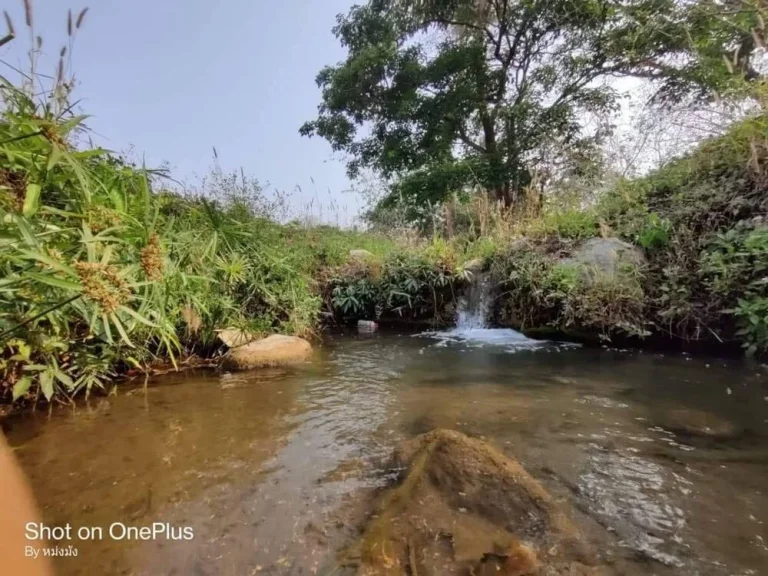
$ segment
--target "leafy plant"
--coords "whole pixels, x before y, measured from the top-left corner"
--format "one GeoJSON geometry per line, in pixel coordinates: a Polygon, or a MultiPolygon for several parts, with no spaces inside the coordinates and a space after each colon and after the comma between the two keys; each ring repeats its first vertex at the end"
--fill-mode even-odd
{"type": "Polygon", "coordinates": [[[670,238],[670,229],[671,225],[669,221],[662,218],[655,213],[648,214],[644,225],[637,238],[637,243],[646,250],[652,250],[664,248],[669,244],[670,238]]]}
{"type": "Polygon", "coordinates": [[[355,264],[342,266],[331,272],[331,276],[326,282],[325,292],[330,294],[329,307],[331,314],[346,318],[394,318],[427,319],[440,323],[453,318],[444,316],[446,309],[452,306],[455,300],[455,289],[467,279],[456,266],[449,246],[440,240],[429,244],[420,251],[393,251],[380,265],[375,263],[364,265],[355,264]]]}

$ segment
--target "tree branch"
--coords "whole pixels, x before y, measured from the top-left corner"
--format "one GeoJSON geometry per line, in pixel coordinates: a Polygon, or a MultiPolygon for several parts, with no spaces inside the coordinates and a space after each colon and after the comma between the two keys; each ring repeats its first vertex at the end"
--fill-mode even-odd
{"type": "Polygon", "coordinates": [[[458,134],[461,141],[466,145],[472,149],[478,152],[483,154],[487,152],[486,148],[483,147],[471,140],[467,133],[463,124],[460,124],[458,128],[458,134]]]}

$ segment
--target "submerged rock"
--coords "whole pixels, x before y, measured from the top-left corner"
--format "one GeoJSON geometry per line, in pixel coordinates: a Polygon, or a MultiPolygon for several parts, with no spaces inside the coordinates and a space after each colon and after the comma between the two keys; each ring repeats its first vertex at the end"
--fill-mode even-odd
{"type": "Polygon", "coordinates": [[[540,575],[596,575],[602,572],[590,565],[585,545],[559,505],[535,479],[527,473],[520,463],[507,457],[486,443],[449,430],[435,430],[402,444],[395,452],[395,465],[406,470],[399,485],[383,493],[358,545],[349,555],[359,558],[361,574],[444,576],[463,574],[513,576],[540,575]]]}
{"type": "Polygon", "coordinates": [[[592,238],[579,247],[571,258],[563,261],[564,264],[576,264],[583,267],[588,279],[592,279],[598,275],[610,278],[614,278],[629,268],[641,266],[645,263],[645,258],[640,249],[617,238],[592,238]]]}
{"type": "Polygon", "coordinates": [[[689,408],[680,408],[666,411],[662,416],[660,424],[664,428],[679,435],[724,440],[736,438],[743,434],[743,429],[729,421],[710,412],[689,408]]]}
{"type": "Polygon", "coordinates": [[[306,340],[294,336],[274,335],[233,349],[224,357],[223,367],[232,370],[246,370],[260,367],[293,364],[301,362],[308,358],[312,351],[311,346],[306,340]]]}
{"type": "Polygon", "coordinates": [[[368,333],[376,332],[378,329],[378,325],[375,321],[363,320],[359,320],[357,324],[357,328],[359,332],[368,333]]]}

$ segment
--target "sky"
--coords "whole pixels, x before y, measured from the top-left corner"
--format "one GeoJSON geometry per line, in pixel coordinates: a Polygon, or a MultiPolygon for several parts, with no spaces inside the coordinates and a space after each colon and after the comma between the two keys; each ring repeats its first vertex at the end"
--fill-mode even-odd
{"type": "MultiPolygon", "coordinates": [[[[87,5],[89,9],[73,50],[73,69],[78,83],[74,96],[82,99],[82,111],[93,116],[88,121],[95,143],[122,153],[132,148],[135,159],[144,157],[149,167],[168,162],[175,178],[192,183],[213,165],[213,146],[217,150],[220,166],[226,171],[239,169],[276,189],[290,193],[294,209],[301,213],[311,201],[313,216],[320,217],[320,205],[325,206],[324,221],[351,224],[363,201],[350,192],[343,159],[333,153],[325,139],[300,137],[298,128],[315,117],[321,94],[313,79],[322,67],[343,60],[345,52],[331,31],[338,13],[348,11],[354,0],[229,0],[220,3],[209,0],[92,0],[90,4],[79,0],[33,0],[35,33],[44,38],[42,70],[53,75],[59,49],[66,41],[66,16],[68,7],[76,14],[87,5]],[[327,208],[332,199],[341,207],[333,217],[327,208]]],[[[17,39],[0,49],[0,60],[24,69],[29,42],[26,33],[22,0],[3,0],[17,30],[17,39]]],[[[0,62],[0,75],[12,72],[0,62]]]]}

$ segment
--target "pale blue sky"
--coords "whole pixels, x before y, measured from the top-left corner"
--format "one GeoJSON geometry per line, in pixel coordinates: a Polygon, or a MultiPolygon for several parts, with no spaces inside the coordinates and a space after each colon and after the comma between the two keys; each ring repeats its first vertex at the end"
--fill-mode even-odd
{"type": "MultiPolygon", "coordinates": [[[[354,0],[228,0],[220,3],[209,0],[72,0],[34,0],[36,33],[44,37],[44,51],[51,56],[46,72],[51,72],[60,47],[66,40],[66,12],[69,7],[76,13],[86,5],[90,8],[73,52],[73,67],[79,83],[74,96],[83,98],[82,111],[93,115],[88,124],[96,133],[95,142],[118,152],[132,146],[139,157],[144,154],[150,166],[168,160],[177,179],[189,179],[204,174],[212,163],[212,147],[216,146],[223,169],[245,168],[245,172],[288,192],[300,185],[304,193],[293,192],[293,203],[300,208],[317,194],[316,203],[329,204],[329,194],[350,213],[356,212],[361,201],[345,191],[350,187],[342,160],[333,156],[326,140],[302,138],[297,132],[302,123],[314,117],[321,95],[313,80],[322,66],[342,60],[345,52],[331,32],[337,12],[347,12],[354,0]]],[[[3,0],[13,19],[20,38],[0,49],[0,58],[15,65],[24,64],[27,43],[22,0],[3,0]]]]}

